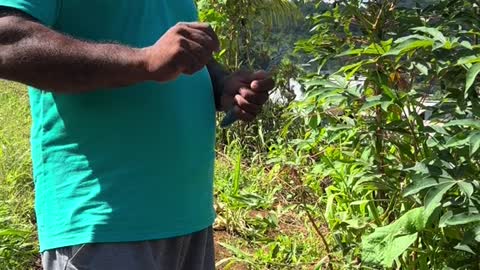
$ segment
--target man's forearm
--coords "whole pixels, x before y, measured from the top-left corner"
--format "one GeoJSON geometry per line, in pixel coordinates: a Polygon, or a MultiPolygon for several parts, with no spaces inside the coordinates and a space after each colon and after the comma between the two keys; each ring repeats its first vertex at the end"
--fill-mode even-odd
{"type": "Polygon", "coordinates": [[[19,82],[43,89],[58,92],[81,92],[101,88],[120,87],[129,85],[146,80],[149,76],[145,62],[145,50],[112,44],[97,44],[81,41],[53,31],[36,22],[15,16],[5,16],[0,18],[0,77],[5,79],[19,82]]]}
{"type": "Polygon", "coordinates": [[[231,74],[217,62],[212,58],[210,62],[207,64],[207,68],[209,72],[211,79],[213,87],[214,92],[216,109],[219,111],[221,110],[221,98],[223,93],[224,87],[224,81],[227,76],[231,74]]]}

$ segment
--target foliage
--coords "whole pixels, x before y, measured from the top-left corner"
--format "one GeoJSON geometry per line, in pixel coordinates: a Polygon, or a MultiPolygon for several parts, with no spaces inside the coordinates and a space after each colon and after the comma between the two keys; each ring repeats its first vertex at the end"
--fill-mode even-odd
{"type": "MultiPolygon", "coordinates": [[[[224,254],[217,257],[217,269],[312,269],[317,263],[317,258],[322,257],[325,253],[321,245],[318,245],[315,233],[307,226],[297,198],[287,192],[292,188],[292,184],[285,181],[286,177],[281,165],[278,164],[266,169],[261,166],[251,166],[249,162],[244,162],[245,151],[239,140],[230,143],[225,151],[219,151],[217,160],[215,186],[216,207],[217,217],[214,227],[217,241],[217,252],[224,254]]],[[[263,163],[257,161],[258,165],[263,163]]]]}
{"type": "Polygon", "coordinates": [[[197,0],[201,21],[205,21],[210,23],[219,37],[223,50],[218,54],[218,58],[228,69],[235,70],[242,67],[266,68],[271,59],[273,49],[279,45],[289,44],[284,42],[280,43],[276,43],[277,46],[272,46],[270,42],[275,42],[275,37],[272,37],[273,30],[294,25],[298,21],[302,19],[301,14],[297,8],[291,1],[285,0],[224,0],[220,1],[208,0],[197,0]]]}
{"type": "Polygon", "coordinates": [[[0,86],[0,198],[0,269],[32,269],[37,254],[36,233],[34,224],[33,199],[33,183],[31,173],[31,167],[29,145],[29,132],[28,128],[30,121],[28,106],[28,100],[25,89],[17,84],[2,82],[0,86]]]}
{"type": "MultiPolygon", "coordinates": [[[[440,1],[424,7],[402,8],[396,0],[385,1],[338,1],[326,12],[311,17],[314,24],[312,38],[298,43],[298,49],[311,55],[313,62],[318,64],[319,70],[302,78],[308,93],[305,100],[291,105],[290,119],[304,122],[302,136],[288,142],[295,152],[283,157],[294,169],[303,173],[304,183],[326,208],[322,214],[329,225],[333,247],[331,267],[342,269],[356,267],[374,267],[410,269],[479,269],[480,183],[477,176],[480,172],[480,120],[477,76],[480,72],[478,37],[478,4],[471,1],[440,1]],[[322,69],[340,66],[339,70],[330,76],[322,75],[322,69]]],[[[271,155],[278,157],[278,150],[271,155]]]]}

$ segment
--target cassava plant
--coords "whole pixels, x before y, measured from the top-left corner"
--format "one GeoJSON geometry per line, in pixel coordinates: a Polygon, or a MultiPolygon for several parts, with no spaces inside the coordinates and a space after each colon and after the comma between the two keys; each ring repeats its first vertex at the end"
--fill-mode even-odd
{"type": "Polygon", "coordinates": [[[330,262],[324,263],[336,269],[480,269],[480,112],[478,75],[480,71],[479,20],[478,1],[470,0],[423,1],[415,5],[405,1],[386,0],[366,1],[347,0],[334,2],[323,12],[310,17],[314,25],[311,38],[297,44],[297,50],[310,54],[319,71],[302,78],[308,95],[305,100],[292,104],[289,115],[292,122],[302,120],[302,136],[289,144],[296,149],[287,162],[302,174],[303,183],[325,208],[315,216],[325,220],[328,227],[331,250],[330,262]]]}

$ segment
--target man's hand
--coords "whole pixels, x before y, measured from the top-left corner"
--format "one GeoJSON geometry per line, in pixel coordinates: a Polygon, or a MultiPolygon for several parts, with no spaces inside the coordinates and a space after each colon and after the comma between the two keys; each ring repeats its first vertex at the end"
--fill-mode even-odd
{"type": "Polygon", "coordinates": [[[205,67],[212,57],[213,52],[218,51],[220,44],[218,38],[211,27],[207,24],[201,23],[179,23],[170,29],[160,38],[156,44],[145,49],[148,70],[151,74],[151,79],[157,81],[166,81],[174,79],[183,73],[191,75],[205,67]]]}
{"type": "Polygon", "coordinates": [[[263,106],[268,99],[269,95],[269,91],[273,89],[275,85],[274,81],[265,71],[251,72],[239,71],[225,78],[223,94],[221,98],[221,109],[224,111],[229,111],[233,108],[234,111],[237,118],[244,121],[252,121],[260,112],[263,106]]]}

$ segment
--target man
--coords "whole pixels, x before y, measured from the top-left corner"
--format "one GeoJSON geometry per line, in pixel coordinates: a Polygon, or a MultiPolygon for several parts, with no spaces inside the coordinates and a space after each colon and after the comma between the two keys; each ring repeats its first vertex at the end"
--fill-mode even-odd
{"type": "Polygon", "coordinates": [[[161,269],[214,269],[212,225],[214,218],[212,186],[213,178],[215,131],[215,109],[226,111],[233,108],[238,119],[250,121],[257,115],[274,85],[265,72],[239,72],[227,75],[212,59],[212,53],[219,50],[218,38],[208,25],[198,23],[194,0],[0,0],[1,11],[0,22],[0,77],[28,84],[33,120],[31,142],[36,199],[35,204],[42,262],[45,270],[84,269],[146,270],[161,269]]]}

